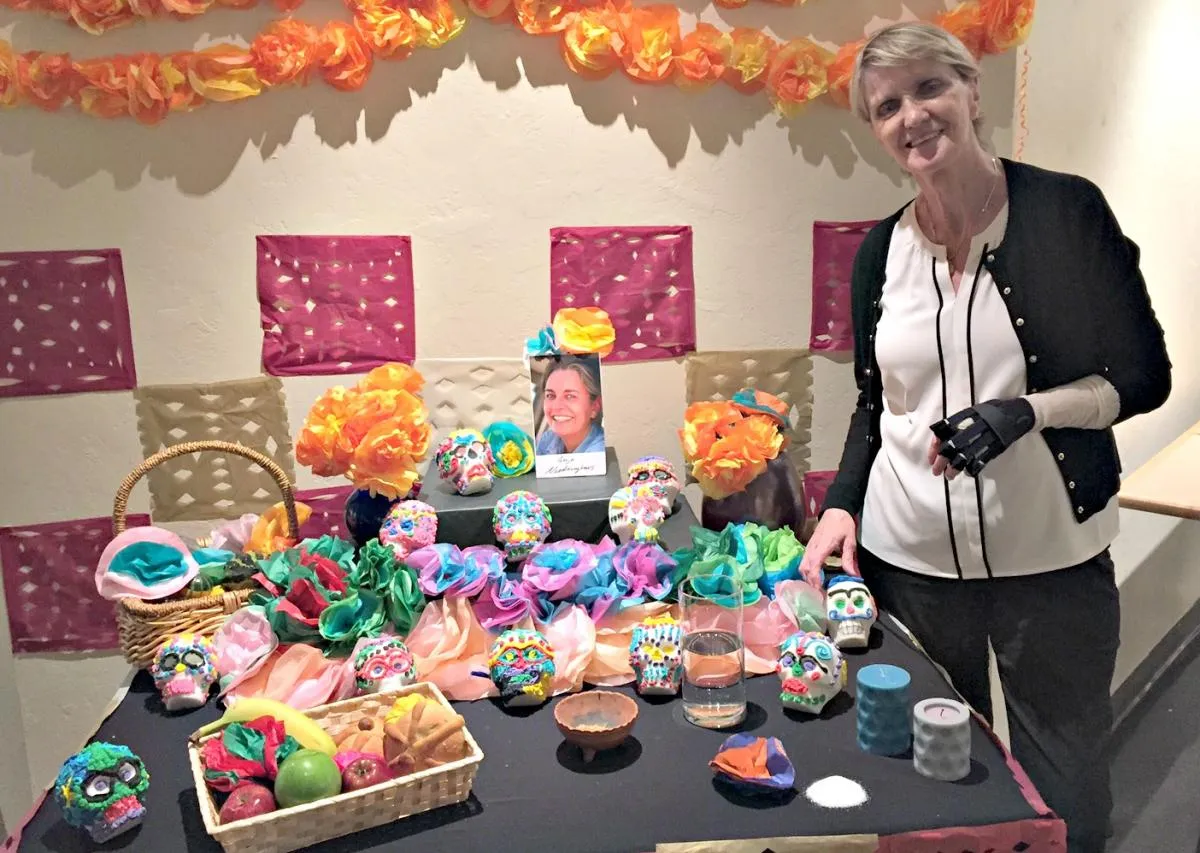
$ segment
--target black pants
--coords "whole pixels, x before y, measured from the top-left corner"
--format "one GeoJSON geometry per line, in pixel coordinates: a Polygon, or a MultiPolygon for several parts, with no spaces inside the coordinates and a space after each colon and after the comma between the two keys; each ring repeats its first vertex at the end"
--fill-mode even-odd
{"type": "Polygon", "coordinates": [[[913,632],[931,658],[942,666],[965,699],[989,721],[993,721],[988,670],[988,643],[994,648],[1007,711],[1012,751],[1050,807],[1067,822],[1069,853],[1103,853],[1106,837],[1106,824],[1112,807],[1107,747],[1112,721],[1110,692],[1119,640],[1119,601],[1112,561],[1107,551],[1077,566],[1032,576],[964,581],[928,577],[900,570],[860,548],[860,569],[880,608],[891,612],[913,632]]]}

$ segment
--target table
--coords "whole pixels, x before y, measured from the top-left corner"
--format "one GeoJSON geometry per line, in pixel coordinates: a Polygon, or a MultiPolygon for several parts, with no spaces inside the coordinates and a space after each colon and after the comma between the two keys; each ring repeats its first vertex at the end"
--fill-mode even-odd
{"type": "Polygon", "coordinates": [[[1189,519],[1200,519],[1200,489],[1195,485],[1200,479],[1200,422],[1198,422],[1122,481],[1118,500],[1122,507],[1189,519]]]}
{"type": "MultiPolygon", "coordinates": [[[[740,730],[780,738],[797,769],[795,795],[768,806],[740,799],[715,786],[708,763],[728,733],[696,728],[683,720],[680,700],[637,699],[641,711],[631,739],[621,748],[584,765],[576,748],[564,743],[553,721],[553,704],[509,713],[490,700],[456,704],[485,754],[469,801],[311,847],[311,852],[364,851],[483,853],[635,853],[696,840],[879,834],[878,844],[857,848],[887,851],[978,850],[990,845],[999,850],[1047,851],[1066,834],[1062,823],[1049,813],[1020,771],[985,728],[974,722],[972,772],[959,783],[935,782],[914,772],[910,756],[887,758],[864,754],[855,746],[854,672],[867,662],[889,662],[905,667],[912,675],[912,701],[954,694],[932,665],[886,616],[876,625],[870,650],[850,656],[849,690],[816,718],[785,711],[778,701],[778,680],[768,676],[748,680],[750,714],[740,730]],[[830,775],[843,775],[862,783],[871,799],[858,809],[830,810],[812,805],[802,793],[811,782],[830,775]]],[[[220,714],[215,703],[181,716],[165,716],[149,675],[136,676],[126,697],[98,731],[98,738],[126,743],[146,760],[152,776],[145,824],[105,848],[134,851],[212,853],[221,849],[204,831],[187,762],[186,738],[196,728],[220,714]]],[[[92,851],[85,835],[63,824],[53,801],[44,802],[33,814],[16,849],[23,853],[92,851]]]]}

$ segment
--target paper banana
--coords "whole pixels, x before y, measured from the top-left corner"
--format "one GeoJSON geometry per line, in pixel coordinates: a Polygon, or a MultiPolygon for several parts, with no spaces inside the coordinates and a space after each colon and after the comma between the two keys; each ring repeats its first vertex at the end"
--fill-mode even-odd
{"type": "Polygon", "coordinates": [[[239,699],[229,706],[221,718],[198,729],[191,737],[193,743],[235,722],[248,722],[263,716],[270,716],[283,723],[287,734],[293,737],[304,748],[317,750],[332,757],[336,752],[336,745],[330,735],[314,720],[295,708],[275,700],[259,697],[247,697],[239,699]]]}

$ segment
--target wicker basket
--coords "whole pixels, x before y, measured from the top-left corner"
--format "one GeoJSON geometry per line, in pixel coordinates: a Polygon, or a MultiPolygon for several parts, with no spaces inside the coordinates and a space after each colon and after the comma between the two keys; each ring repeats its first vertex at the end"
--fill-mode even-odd
{"type": "MultiPolygon", "coordinates": [[[[158,648],[171,636],[182,633],[213,634],[227,617],[246,603],[253,590],[239,590],[225,593],[220,597],[173,598],[157,601],[126,598],[117,600],[116,615],[121,648],[127,662],[139,668],[149,667],[158,648]]],[[[236,443],[211,440],[180,443],[169,447],[144,460],[120,484],[113,505],[113,536],[126,530],[126,506],[132,489],[145,474],[161,463],[179,456],[205,451],[215,451],[243,456],[265,469],[278,484],[286,511],[289,538],[298,539],[299,528],[293,488],[285,472],[274,461],[257,451],[236,443]]]]}
{"type": "MultiPolygon", "coordinates": [[[[218,809],[204,779],[200,755],[200,746],[218,732],[189,745],[189,760],[205,829],[228,853],[285,853],[440,807],[463,802],[469,797],[483,753],[467,728],[462,733],[469,749],[468,757],[439,767],[414,773],[377,786],[221,825],[218,809]]],[[[359,719],[362,713],[383,715],[398,697],[417,691],[453,710],[439,689],[428,681],[394,691],[362,696],[310,709],[304,713],[331,730],[359,719]]]]}

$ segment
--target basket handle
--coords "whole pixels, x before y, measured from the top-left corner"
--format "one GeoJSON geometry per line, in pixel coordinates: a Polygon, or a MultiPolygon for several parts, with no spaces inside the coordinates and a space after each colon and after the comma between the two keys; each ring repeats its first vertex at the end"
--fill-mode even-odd
{"type": "Polygon", "coordinates": [[[202,451],[216,451],[239,455],[259,465],[271,475],[281,491],[287,519],[289,538],[296,541],[299,537],[299,527],[293,487],[283,469],[271,459],[258,451],[237,443],[215,440],[200,440],[180,443],[167,447],[142,461],[121,482],[114,500],[112,518],[114,535],[118,535],[125,531],[127,502],[133,488],[145,474],[158,465],[173,458],[202,451]]]}

